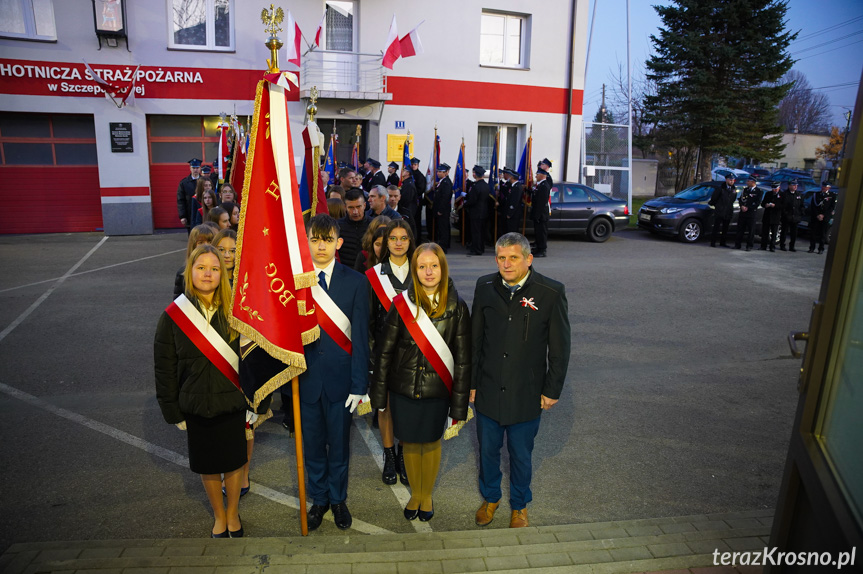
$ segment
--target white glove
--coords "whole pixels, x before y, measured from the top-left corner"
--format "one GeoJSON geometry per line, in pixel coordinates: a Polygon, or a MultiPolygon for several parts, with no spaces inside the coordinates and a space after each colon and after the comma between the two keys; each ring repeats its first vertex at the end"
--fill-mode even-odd
{"type": "Polygon", "coordinates": [[[353,413],[362,399],[362,395],[350,394],[345,404],[345,408],[349,408],[350,413],[353,413]]]}
{"type": "Polygon", "coordinates": [[[176,423],[175,425],[179,430],[186,431],[187,429],[186,421],[181,421],[180,423],[176,423]]]}
{"type": "Polygon", "coordinates": [[[253,425],[257,420],[259,416],[255,413],[251,411],[247,410],[246,415],[246,421],[249,425],[253,425]]]}

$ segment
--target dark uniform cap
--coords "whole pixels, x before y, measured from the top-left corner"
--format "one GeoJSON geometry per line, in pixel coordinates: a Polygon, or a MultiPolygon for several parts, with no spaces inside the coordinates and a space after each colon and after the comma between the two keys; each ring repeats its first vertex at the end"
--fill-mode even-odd
{"type": "Polygon", "coordinates": [[[187,161],[187,163],[189,163],[191,167],[200,167],[202,162],[203,161],[197,158],[193,158],[187,161]]]}
{"type": "Polygon", "coordinates": [[[536,174],[541,174],[547,176],[549,175],[547,171],[541,168],[539,168],[536,170],[536,174]]]}
{"type": "Polygon", "coordinates": [[[774,188],[782,187],[781,186],[781,182],[777,181],[772,181],[771,183],[771,187],[774,188]]]}
{"type": "Polygon", "coordinates": [[[482,166],[477,165],[473,166],[472,171],[478,175],[478,176],[482,176],[484,175],[486,170],[482,166]]]}
{"type": "Polygon", "coordinates": [[[747,178],[747,181],[750,181],[757,182],[757,178],[753,175],[749,175],[747,178]]]}
{"type": "Polygon", "coordinates": [[[398,169],[399,167],[399,165],[398,164],[394,162],[390,162],[387,166],[394,169],[398,169]]]}
{"type": "Polygon", "coordinates": [[[823,187],[831,187],[832,184],[828,181],[825,181],[821,183],[822,188],[823,187]]]}
{"type": "Polygon", "coordinates": [[[448,172],[451,168],[451,166],[445,163],[442,163],[437,166],[437,171],[446,171],[448,172]]]}
{"type": "Polygon", "coordinates": [[[510,168],[504,168],[504,173],[505,173],[513,177],[518,178],[520,177],[520,174],[516,171],[510,168]]]}
{"type": "Polygon", "coordinates": [[[212,163],[212,165],[214,169],[219,167],[218,166],[219,164],[218,159],[214,159],[212,163]]]}
{"type": "Polygon", "coordinates": [[[413,164],[420,164],[420,160],[418,158],[414,157],[413,156],[410,160],[410,163],[413,164]]]}
{"type": "Polygon", "coordinates": [[[381,163],[378,161],[374,159],[368,159],[367,162],[369,165],[377,169],[381,167],[381,163]]]}
{"type": "Polygon", "coordinates": [[[550,169],[552,167],[552,163],[548,158],[544,158],[538,163],[548,165],[550,169]]]}
{"type": "Polygon", "coordinates": [[[203,175],[209,175],[213,171],[210,165],[203,165],[202,167],[202,171],[201,171],[203,175]]]}
{"type": "Polygon", "coordinates": [[[337,165],[339,169],[348,167],[345,161],[339,161],[337,165]]]}
{"type": "Polygon", "coordinates": [[[788,182],[789,185],[799,185],[798,181],[797,179],[793,179],[788,182]]]}
{"type": "Polygon", "coordinates": [[[730,173],[725,176],[725,179],[736,179],[736,176],[732,173],[730,173]]]}

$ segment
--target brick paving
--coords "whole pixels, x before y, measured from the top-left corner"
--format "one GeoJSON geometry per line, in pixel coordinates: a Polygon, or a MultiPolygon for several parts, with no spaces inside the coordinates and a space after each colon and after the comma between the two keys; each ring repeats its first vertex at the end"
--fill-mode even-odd
{"type": "Polygon", "coordinates": [[[115,540],[19,543],[10,547],[0,558],[0,570],[5,574],[254,574],[297,573],[394,574],[476,572],[514,573],[518,572],[584,574],[760,574],[761,568],[714,566],[713,550],[756,550],[767,545],[773,510],[713,515],[703,515],[602,523],[528,527],[515,532],[506,529],[408,534],[321,536],[286,538],[115,540]]]}

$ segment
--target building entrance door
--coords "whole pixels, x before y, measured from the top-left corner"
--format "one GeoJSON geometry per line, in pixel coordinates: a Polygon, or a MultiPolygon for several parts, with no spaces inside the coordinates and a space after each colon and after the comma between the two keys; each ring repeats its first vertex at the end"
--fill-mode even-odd
{"type": "Polygon", "coordinates": [[[860,130],[860,114],[863,110],[862,90],[858,97],[843,176],[837,186],[841,191],[819,299],[814,305],[808,333],[793,333],[788,339],[808,339],[799,383],[800,397],[770,543],[779,552],[790,552],[775,565],[768,563],[766,573],[778,573],[835,571],[842,564],[842,571],[863,572],[863,415],[863,261],[863,143],[860,130]]]}

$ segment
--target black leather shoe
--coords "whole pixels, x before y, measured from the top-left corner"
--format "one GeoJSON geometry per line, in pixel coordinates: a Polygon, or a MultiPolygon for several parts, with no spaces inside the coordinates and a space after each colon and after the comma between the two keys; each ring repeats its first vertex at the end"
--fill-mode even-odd
{"type": "Polygon", "coordinates": [[[780,251],[787,251],[786,247],[783,245],[779,247],[780,251]]]}
{"type": "Polygon", "coordinates": [[[332,510],[335,524],[340,529],[345,530],[351,527],[352,521],[352,517],[350,512],[347,507],[346,502],[336,504],[332,505],[332,510]]]}
{"type": "Polygon", "coordinates": [[[211,538],[229,538],[229,532],[226,526],[226,530],[224,532],[217,534],[211,532],[211,538]]]}
{"type": "Polygon", "coordinates": [[[790,250],[788,251],[792,252],[796,252],[796,249],[792,247],[788,249],[790,250]]]}
{"type": "Polygon", "coordinates": [[[387,448],[384,448],[384,465],[382,475],[382,480],[385,485],[393,485],[397,482],[396,459],[396,452],[395,447],[391,447],[387,448]]]}
{"type": "Polygon", "coordinates": [[[814,253],[814,248],[810,248],[808,251],[808,253],[814,253]]]}
{"type": "Polygon", "coordinates": [[[328,503],[327,505],[312,505],[312,506],[307,515],[307,524],[309,531],[317,529],[321,524],[324,516],[330,507],[328,503]]]}
{"type": "Polygon", "coordinates": [[[547,256],[545,251],[540,251],[542,252],[536,252],[532,255],[537,258],[543,258],[547,256]]]}
{"type": "Polygon", "coordinates": [[[405,467],[404,460],[403,447],[400,442],[397,449],[397,470],[399,477],[399,481],[404,485],[409,487],[409,482],[405,467]]]}
{"type": "Polygon", "coordinates": [[[411,521],[416,519],[418,515],[419,511],[419,508],[411,510],[405,507],[404,511],[404,515],[407,520],[411,521]]]}
{"type": "Polygon", "coordinates": [[[434,515],[433,503],[432,506],[432,510],[428,511],[418,510],[418,519],[423,522],[427,522],[431,520],[434,515]]]}
{"type": "Polygon", "coordinates": [[[242,538],[244,535],[244,531],[242,526],[236,531],[230,531],[229,529],[228,533],[230,538],[242,538]]]}

